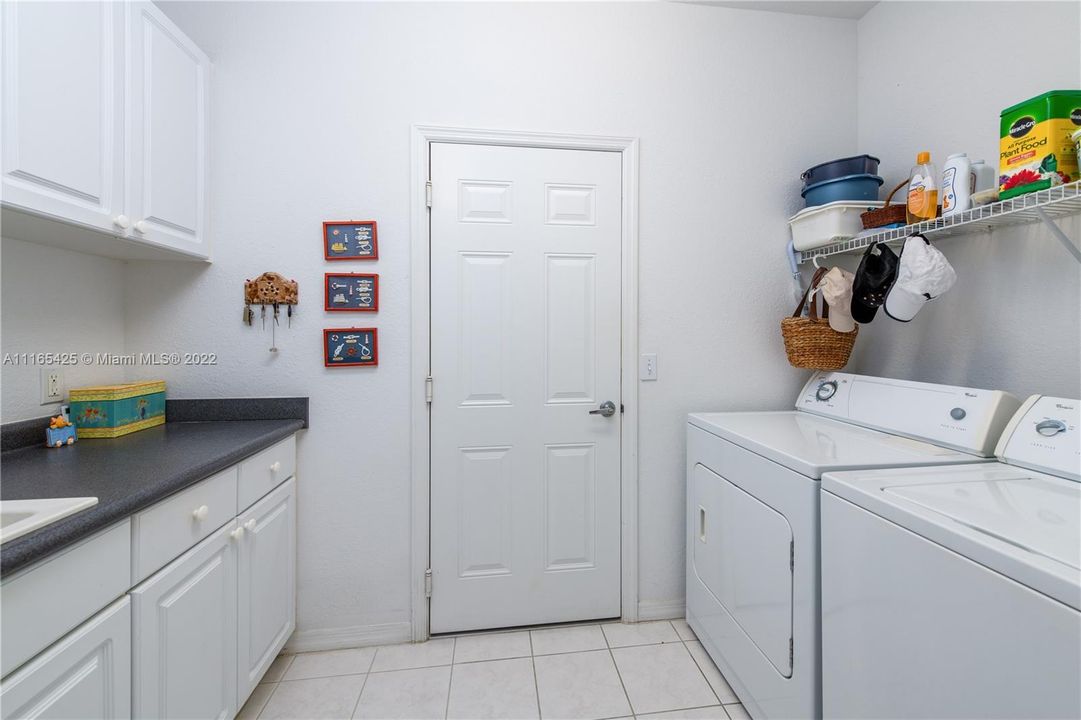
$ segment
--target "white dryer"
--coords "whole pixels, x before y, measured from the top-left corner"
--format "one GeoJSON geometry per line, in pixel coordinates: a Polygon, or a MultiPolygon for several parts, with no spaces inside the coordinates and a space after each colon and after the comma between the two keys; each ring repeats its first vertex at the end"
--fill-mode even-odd
{"type": "Polygon", "coordinates": [[[1010,423],[997,448],[1001,463],[948,467],[827,474],[822,482],[823,711],[830,718],[1081,718],[1081,482],[1081,401],[1035,396],[1029,399],[1010,423]]]}
{"type": "Polygon", "coordinates": [[[687,620],[754,718],[808,718],[821,716],[819,601],[819,479],[830,470],[959,464],[992,456],[996,439],[1020,402],[1006,393],[836,373],[817,373],[798,394],[795,411],[769,412],[700,413],[689,415],[687,435],[687,620]]]}

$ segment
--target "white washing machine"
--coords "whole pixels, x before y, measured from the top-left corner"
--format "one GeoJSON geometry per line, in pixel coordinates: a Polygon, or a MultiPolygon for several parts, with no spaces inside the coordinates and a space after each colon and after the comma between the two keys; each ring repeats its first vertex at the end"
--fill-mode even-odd
{"type": "Polygon", "coordinates": [[[970,463],[993,455],[994,443],[1020,402],[1006,393],[836,373],[817,373],[798,394],[795,411],[691,414],[688,421],[687,620],[754,718],[808,718],[821,716],[819,601],[819,480],[825,471],[970,463]]]}
{"type": "Polygon", "coordinates": [[[996,450],[1002,463],[965,466],[827,474],[822,482],[823,711],[830,718],[1081,718],[1081,401],[1035,396],[1028,400],[1010,423],[996,450]]]}

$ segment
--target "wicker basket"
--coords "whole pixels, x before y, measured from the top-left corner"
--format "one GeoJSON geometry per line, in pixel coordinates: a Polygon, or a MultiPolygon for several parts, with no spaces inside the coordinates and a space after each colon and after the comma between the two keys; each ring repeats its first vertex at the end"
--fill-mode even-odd
{"type": "Polygon", "coordinates": [[[864,229],[878,228],[897,223],[905,223],[907,219],[905,204],[891,205],[891,200],[896,193],[910,183],[907,178],[896,186],[890,193],[883,207],[870,210],[861,214],[861,219],[864,229]]]}
{"type": "Polygon", "coordinates": [[[843,333],[833,330],[828,323],[828,305],[823,299],[823,309],[821,319],[817,312],[817,299],[811,298],[808,308],[809,317],[803,317],[802,312],[809,296],[827,272],[827,268],[820,268],[815,273],[811,282],[792,316],[781,320],[781,331],[788,360],[793,367],[815,370],[835,370],[843,368],[848,362],[858,331],[858,325],[851,333],[843,333]]]}

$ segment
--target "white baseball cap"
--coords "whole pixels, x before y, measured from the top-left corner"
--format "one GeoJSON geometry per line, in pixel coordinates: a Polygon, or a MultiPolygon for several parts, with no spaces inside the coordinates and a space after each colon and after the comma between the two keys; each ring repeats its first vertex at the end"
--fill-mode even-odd
{"type": "Polygon", "coordinates": [[[854,274],[839,267],[835,267],[823,276],[819,284],[823,296],[829,307],[829,325],[833,330],[844,333],[852,332],[856,325],[851,313],[852,293],[854,274]]]}
{"type": "Polygon", "coordinates": [[[884,306],[886,314],[893,319],[904,322],[911,321],[924,305],[940,296],[951,288],[956,280],[956,273],[944,255],[923,236],[917,234],[907,238],[901,252],[896,280],[887,295],[884,306]]]}

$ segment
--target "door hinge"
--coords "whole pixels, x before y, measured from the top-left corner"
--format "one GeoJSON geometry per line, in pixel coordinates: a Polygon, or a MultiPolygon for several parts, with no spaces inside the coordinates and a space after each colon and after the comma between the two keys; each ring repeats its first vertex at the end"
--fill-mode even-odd
{"type": "Polygon", "coordinates": [[[427,209],[432,207],[432,181],[427,181],[425,185],[425,199],[427,209]]]}
{"type": "Polygon", "coordinates": [[[426,403],[431,404],[433,400],[433,380],[430,375],[425,378],[425,397],[426,403]]]}
{"type": "Polygon", "coordinates": [[[790,636],[789,645],[789,659],[790,671],[794,666],[794,639],[790,636]]]}
{"type": "Polygon", "coordinates": [[[794,574],[794,540],[790,540],[790,571],[794,574]]]}
{"type": "Polygon", "coordinates": [[[430,598],[432,595],[432,571],[430,568],[425,571],[424,580],[424,589],[426,598],[430,598]]]}

